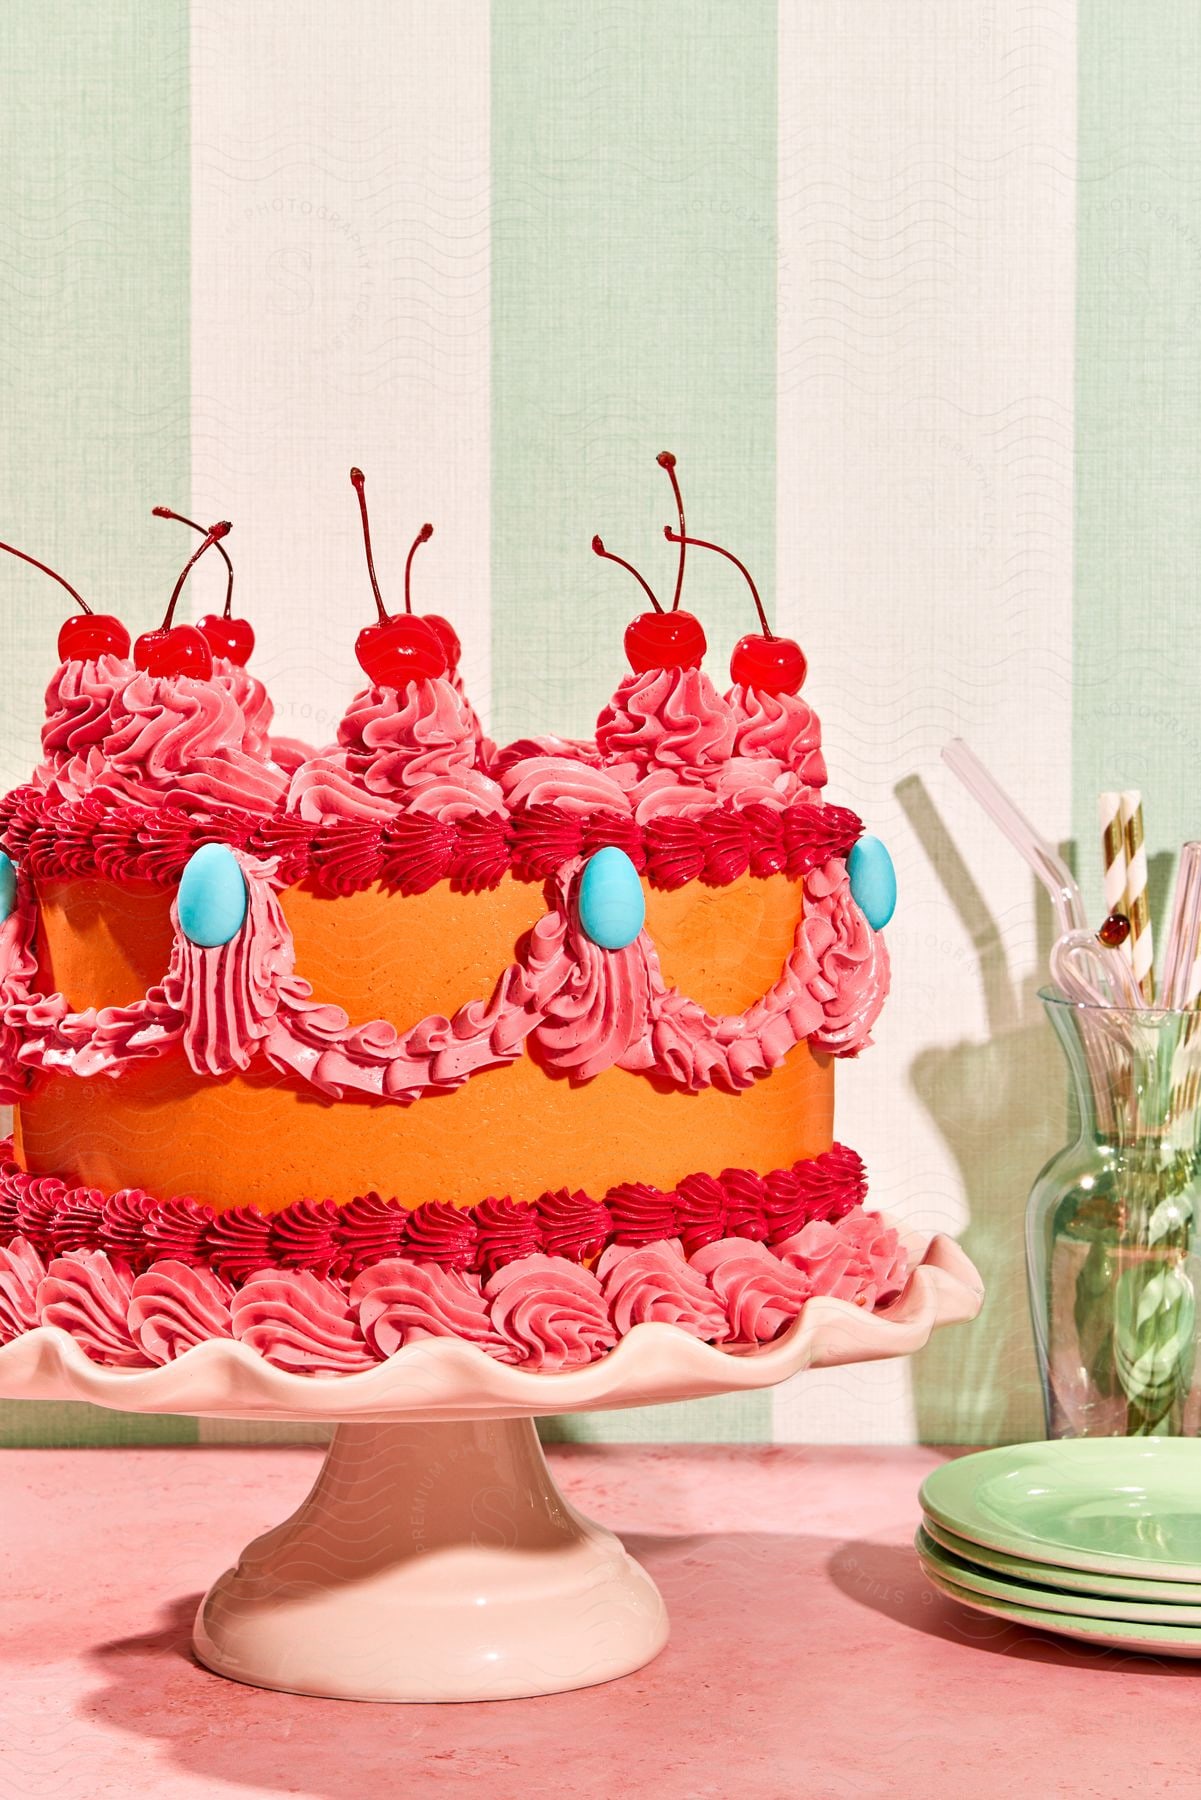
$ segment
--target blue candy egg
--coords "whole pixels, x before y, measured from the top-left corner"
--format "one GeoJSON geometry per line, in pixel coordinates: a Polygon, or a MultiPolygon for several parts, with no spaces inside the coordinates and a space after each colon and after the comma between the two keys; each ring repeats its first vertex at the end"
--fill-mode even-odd
{"type": "Polygon", "coordinates": [[[8,854],[0,850],[0,923],[7,919],[13,911],[16,903],[16,868],[8,854]]]}
{"type": "Polygon", "coordinates": [[[852,896],[873,929],[880,929],[888,924],[895,910],[897,898],[897,882],[893,861],[885,845],[874,836],[863,836],[852,847],[847,863],[852,896]]]}
{"type": "Polygon", "coordinates": [[[593,942],[606,949],[621,949],[633,942],[642,930],[645,920],[645,897],[638,874],[629,856],[619,848],[608,846],[597,851],[587,862],[581,880],[578,899],[579,920],[584,931],[593,942]]]}
{"type": "Polygon", "coordinates": [[[177,908],[180,927],[187,938],[199,947],[215,947],[228,943],[242,927],[247,913],[248,897],[244,876],[232,851],[225,845],[209,844],[201,847],[190,857],[183,871],[178,892],[177,908]]]}

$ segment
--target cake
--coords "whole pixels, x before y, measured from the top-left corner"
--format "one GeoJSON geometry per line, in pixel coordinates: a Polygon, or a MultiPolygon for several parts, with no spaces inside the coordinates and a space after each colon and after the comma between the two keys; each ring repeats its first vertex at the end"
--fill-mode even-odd
{"type": "Polygon", "coordinates": [[[865,1048],[889,983],[883,936],[894,890],[887,854],[847,808],[829,803],[818,718],[801,694],[806,668],[798,645],[772,634],[749,577],[762,628],[738,643],[725,692],[703,671],[704,630],[678,603],[689,545],[680,505],[675,606],[652,605],[625,632],[629,666],[585,741],[536,736],[498,747],[487,738],[458,674],[459,642],[448,622],[411,611],[410,550],[403,611],[387,612],[374,574],[362,477],[354,471],[378,616],[355,646],[366,677],[328,746],[315,749],[274,735],[270,697],[249,667],[254,632],[232,610],[232,567],[225,612],[186,626],[172,621],[187,570],[229,530],[214,525],[179,578],[163,627],[131,642],[120,620],[83,609],[62,626],[35,775],[0,803],[0,1099],[14,1107],[13,1137],[0,1153],[0,1342],[43,1325],[63,1328],[92,1360],[122,1368],[160,1365],[211,1339],[232,1338],[296,1374],[354,1374],[422,1339],[452,1335],[505,1362],[547,1373],[594,1360],[643,1322],[666,1322],[725,1351],[747,1353],[785,1332],[815,1294],[881,1307],[901,1289],[906,1263],[895,1232],[866,1208],[863,1163],[833,1136],[834,1066],[865,1048]]]}

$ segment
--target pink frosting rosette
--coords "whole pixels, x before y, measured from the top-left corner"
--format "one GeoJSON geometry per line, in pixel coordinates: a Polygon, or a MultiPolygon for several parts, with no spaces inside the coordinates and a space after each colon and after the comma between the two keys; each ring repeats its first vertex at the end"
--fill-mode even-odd
{"type": "Polygon", "coordinates": [[[153,807],[167,801],[185,813],[213,805],[269,813],[281,799],[286,783],[283,771],[268,760],[229,682],[154,677],[117,658],[101,657],[94,662],[62,664],[47,689],[42,761],[34,782],[61,803],[93,796],[108,803],[153,807]]]}
{"type": "Polygon", "coordinates": [[[617,1332],[622,1337],[638,1324],[653,1322],[672,1324],[701,1341],[718,1341],[726,1336],[727,1315],[711,1290],[704,1274],[686,1260],[680,1240],[670,1240],[641,1246],[612,1244],[601,1256],[596,1271],[617,1332]]]}
{"type": "Polygon", "coordinates": [[[288,809],[302,820],[318,823],[349,821],[362,823],[385,822],[396,815],[400,807],[395,797],[369,792],[346,767],[345,753],[335,746],[312,752],[293,770],[289,786],[288,809]]]}
{"type": "Polygon", "coordinates": [[[257,759],[275,761],[271,746],[271,729],[275,711],[264,684],[245,667],[218,656],[214,661],[213,682],[227,690],[245,720],[242,747],[248,754],[257,759]]]}
{"type": "Polygon", "coordinates": [[[36,1327],[39,1321],[38,1306],[38,1288],[46,1272],[44,1263],[32,1245],[23,1236],[16,1236],[5,1246],[0,1246],[0,1344],[36,1327]]]}
{"type": "Polygon", "coordinates": [[[700,668],[676,668],[635,673],[624,678],[597,720],[596,744],[604,766],[611,770],[624,766],[639,777],[653,768],[701,771],[712,770],[729,758],[734,746],[734,718],[732,710],[700,668]]]}
{"type": "Polygon", "coordinates": [[[477,743],[472,714],[449,681],[439,678],[409,682],[403,689],[371,686],[354,697],[340,725],[337,746],[319,753],[294,773],[287,808],[317,822],[343,818],[387,818],[408,809],[447,821],[479,813],[503,815],[505,808],[500,786],[476,767],[477,743]]]}
{"type": "Polygon", "coordinates": [[[760,1242],[744,1239],[725,1239],[700,1247],[689,1260],[692,1268],[705,1277],[726,1315],[728,1344],[741,1347],[772,1341],[794,1321],[813,1291],[804,1273],[779,1259],[760,1242]]]}
{"type": "Polygon", "coordinates": [[[102,745],[125,715],[121,702],[125,688],[137,673],[132,660],[105,655],[93,660],[73,660],[59,665],[45,692],[45,717],[41,734],[43,761],[34,772],[34,784],[63,800],[79,798],[92,787],[103,764],[102,745]]]}
{"type": "Polygon", "coordinates": [[[40,1324],[67,1330],[92,1361],[119,1367],[145,1367],[148,1360],[130,1332],[128,1317],[133,1278],[128,1268],[114,1266],[102,1251],[78,1251],[51,1260],[36,1297],[40,1324]]]}
{"type": "Polygon", "coordinates": [[[231,1312],[232,1288],[211,1271],[166,1258],[134,1278],[126,1317],[131,1336],[152,1364],[164,1365],[206,1340],[232,1338],[231,1312]]]}
{"type": "Polygon", "coordinates": [[[597,723],[597,745],[606,774],[623,789],[640,825],[666,817],[695,818],[725,803],[741,807],[761,805],[778,810],[796,802],[814,800],[826,777],[816,716],[800,697],[763,695],[737,686],[723,699],[699,669],[656,670],[626,678],[597,723]]]}
{"type": "Polygon", "coordinates": [[[449,1336],[475,1345],[501,1361],[515,1361],[515,1352],[492,1327],[479,1276],[465,1270],[395,1257],[370,1267],[357,1277],[350,1289],[350,1304],[356,1308],[365,1339],[377,1357],[385,1359],[410,1342],[449,1336]]]}
{"type": "Polygon", "coordinates": [[[775,1248],[780,1259],[804,1277],[813,1293],[845,1300],[870,1310],[899,1293],[907,1274],[908,1258],[896,1230],[885,1225],[879,1216],[857,1208],[837,1222],[814,1220],[775,1248]]]}
{"type": "Polygon", "coordinates": [[[627,779],[626,796],[636,822],[643,828],[662,818],[701,818],[717,805],[718,775],[714,770],[661,768],[653,767],[643,775],[636,775],[634,764],[619,765],[616,772],[627,779]]]}
{"type": "Polygon", "coordinates": [[[552,805],[569,814],[587,815],[597,811],[610,811],[625,815],[630,812],[630,802],[622,785],[610,775],[592,764],[566,756],[535,755],[512,763],[497,779],[509,807],[513,809],[552,805]]]}
{"type": "Polygon", "coordinates": [[[796,775],[806,792],[797,794],[796,798],[818,798],[817,791],[827,783],[827,771],[821,748],[821,729],[818,717],[801,694],[773,694],[759,688],[735,684],[725,696],[735,720],[734,753],[737,758],[770,760],[796,775]]]}
{"type": "Polygon", "coordinates": [[[601,759],[594,740],[562,738],[554,734],[543,734],[538,736],[518,739],[495,748],[487,763],[489,773],[500,782],[508,770],[518,763],[534,758],[568,759],[599,767],[601,759]]]}
{"type": "Polygon", "coordinates": [[[537,1253],[505,1266],[490,1277],[483,1290],[490,1307],[492,1325],[516,1354],[514,1359],[529,1371],[553,1372],[590,1363],[615,1345],[617,1337],[597,1276],[569,1259],[537,1253]]]}
{"type": "Polygon", "coordinates": [[[264,1272],[252,1275],[231,1301],[232,1334],[279,1368],[311,1376],[351,1373],[373,1366],[376,1360],[361,1332],[356,1309],[349,1304],[346,1286],[341,1282],[321,1278],[308,1271],[291,1271],[286,1274],[264,1272]]]}
{"type": "Polygon", "coordinates": [[[460,671],[456,666],[446,677],[459,700],[470,726],[475,747],[475,761],[478,768],[487,769],[495,755],[497,747],[492,739],[488,736],[469,696],[460,671]]]}
{"type": "Polygon", "coordinates": [[[715,801],[744,806],[760,804],[779,809],[801,801],[816,799],[815,791],[785,765],[769,758],[755,758],[734,755],[718,772],[712,786],[715,801]]]}
{"type": "Polygon", "coordinates": [[[317,753],[316,747],[302,739],[273,735],[269,740],[269,756],[281,768],[290,779],[301,766],[313,758],[317,753]]]}

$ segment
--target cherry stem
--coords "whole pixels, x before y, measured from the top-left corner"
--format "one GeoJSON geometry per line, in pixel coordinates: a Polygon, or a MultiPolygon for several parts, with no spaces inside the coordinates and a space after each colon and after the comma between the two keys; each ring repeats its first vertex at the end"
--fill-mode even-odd
{"type": "Polygon", "coordinates": [[[83,598],[65,578],[39,560],[9,544],[0,541],[0,551],[4,551],[22,560],[48,575],[62,586],[80,606],[86,614],[92,614],[92,609],[83,598]]]}
{"type": "Polygon", "coordinates": [[[685,571],[686,549],[687,544],[685,516],[681,490],[676,473],[676,458],[673,453],[664,451],[657,456],[657,462],[668,474],[676,502],[679,521],[679,559],[672,612],[679,609],[685,571]]]}
{"type": "Polygon", "coordinates": [[[171,596],[161,629],[166,630],[172,626],[175,607],[186,580],[193,567],[211,546],[220,542],[232,529],[231,521],[219,521],[206,531],[204,540],[185,565],[178,578],[171,596]]]}
{"type": "Polygon", "coordinates": [[[719,545],[692,537],[686,537],[673,531],[668,525],[664,530],[665,537],[672,542],[679,542],[716,552],[731,561],[739,570],[748,584],[752,594],[765,637],[772,641],[775,636],[769,624],[755,583],[748,569],[736,555],[719,545]]]}
{"type": "Polygon", "coordinates": [[[390,616],[384,607],[373,562],[368,513],[365,498],[365,477],[362,471],[356,467],[351,467],[350,478],[358,497],[368,570],[373,593],[376,600],[380,623],[388,623],[390,616]]]}
{"type": "Polygon", "coordinates": [[[607,551],[599,534],[592,538],[592,549],[597,556],[612,561],[627,570],[638,581],[650,600],[655,612],[663,613],[663,609],[648,582],[634,566],[626,560],[607,551]]]}
{"type": "Polygon", "coordinates": [[[427,522],[420,529],[408,553],[405,565],[404,576],[404,585],[405,607],[406,613],[411,614],[410,577],[412,563],[417,550],[421,545],[429,541],[433,534],[434,528],[432,524],[427,522]]]}
{"type": "MultiPolygon", "coordinates": [[[[232,595],[234,583],[234,572],[232,562],[223,544],[218,541],[217,546],[220,555],[225,563],[227,571],[227,589],[223,617],[229,619],[232,615],[232,595]]],[[[205,535],[206,529],[203,525],[165,506],[155,506],[152,510],[153,516],[183,523],[201,535],[205,535]]]]}

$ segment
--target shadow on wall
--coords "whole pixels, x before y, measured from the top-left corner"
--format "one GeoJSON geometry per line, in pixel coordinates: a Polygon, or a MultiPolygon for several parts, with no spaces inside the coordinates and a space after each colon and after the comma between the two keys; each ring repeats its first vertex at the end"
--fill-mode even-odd
{"type": "Polygon", "coordinates": [[[1045,1428],[1025,1290],[1024,1205],[1038,1171],[1066,1140],[1068,1087],[1060,1054],[1038,998],[1053,932],[1052,912],[1040,885],[1035,884],[1039,972],[1015,988],[997,921],[919,778],[912,776],[894,790],[977,952],[989,1033],[985,1040],[932,1048],[917,1057],[910,1070],[911,1085],[956,1159],[970,1219],[960,1241],[983,1277],[987,1296],[980,1322],[965,1330],[937,1334],[911,1366],[918,1441],[953,1444],[1013,1442],[1042,1437],[1045,1428]]]}

